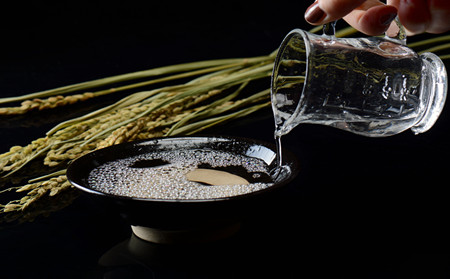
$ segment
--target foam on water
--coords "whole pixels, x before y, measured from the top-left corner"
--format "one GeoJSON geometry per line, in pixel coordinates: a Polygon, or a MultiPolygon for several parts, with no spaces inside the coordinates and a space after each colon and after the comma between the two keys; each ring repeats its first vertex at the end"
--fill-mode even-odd
{"type": "Polygon", "coordinates": [[[231,153],[212,150],[189,149],[185,150],[171,150],[144,154],[107,163],[92,170],[87,181],[91,188],[104,193],[128,197],[175,200],[192,200],[220,198],[240,195],[256,191],[272,186],[274,183],[265,183],[257,181],[261,174],[269,176],[269,167],[265,162],[259,159],[231,153]],[[219,168],[237,166],[242,167],[255,182],[248,185],[228,185],[210,186],[187,180],[186,174],[202,165],[207,165],[213,168],[219,168]],[[152,160],[159,164],[151,164],[152,160]]]}

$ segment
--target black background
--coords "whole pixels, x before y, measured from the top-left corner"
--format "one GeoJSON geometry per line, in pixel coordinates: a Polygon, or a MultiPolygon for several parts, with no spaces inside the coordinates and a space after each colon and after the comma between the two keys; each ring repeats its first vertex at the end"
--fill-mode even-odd
{"type": "MultiPolygon", "coordinates": [[[[0,230],[0,269],[2,278],[317,278],[449,278],[448,230],[447,225],[449,219],[448,184],[450,145],[449,110],[447,106],[432,131],[416,136],[408,131],[394,137],[373,139],[358,136],[324,126],[305,125],[297,128],[283,139],[284,146],[296,154],[301,164],[301,172],[280,200],[266,206],[269,210],[245,222],[240,233],[227,241],[205,245],[170,247],[151,246],[146,260],[127,259],[133,263],[106,268],[96,264],[101,256],[114,246],[130,238],[131,230],[119,217],[111,214],[84,195],[70,206],[45,218],[0,230]],[[422,252],[435,252],[443,254],[419,254],[422,252]]],[[[233,1],[198,2],[72,1],[11,3],[0,11],[0,95],[4,97],[24,94],[93,79],[166,65],[207,59],[249,57],[268,54],[277,48],[285,34],[294,28],[311,28],[304,22],[303,13],[310,1],[261,1],[255,2],[233,1]]],[[[0,118],[0,152],[7,151],[11,145],[23,145],[42,135],[55,124],[72,115],[71,111],[60,111],[58,115],[50,114],[40,118],[37,114],[24,118],[0,118]]],[[[273,124],[271,111],[251,116],[252,124],[232,125],[211,131],[216,134],[245,136],[272,142],[273,124]]],[[[87,108],[75,106],[80,112],[87,108]]]]}

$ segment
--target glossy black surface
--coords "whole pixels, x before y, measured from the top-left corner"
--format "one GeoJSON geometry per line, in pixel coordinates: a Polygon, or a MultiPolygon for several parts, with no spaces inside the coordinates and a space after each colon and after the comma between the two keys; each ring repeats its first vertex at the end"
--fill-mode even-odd
{"type": "MultiPolygon", "coordinates": [[[[0,278],[378,278],[449,278],[448,227],[449,212],[448,185],[450,146],[449,109],[447,105],[442,115],[431,131],[417,137],[408,131],[395,137],[376,139],[365,138],[327,127],[308,125],[297,128],[283,139],[283,146],[294,153],[300,161],[300,173],[283,194],[283,198],[266,206],[256,217],[243,223],[241,231],[234,237],[223,242],[194,246],[175,246],[135,245],[129,225],[118,215],[82,194],[72,205],[47,217],[38,218],[34,222],[3,228],[0,232],[0,278]],[[439,254],[426,254],[428,250],[439,254]]],[[[0,57],[0,94],[4,97],[23,94],[102,77],[171,64],[206,59],[256,56],[269,53],[278,47],[284,36],[293,28],[310,28],[303,20],[303,12],[310,1],[261,1],[257,2],[221,1],[208,3],[147,1],[140,3],[120,1],[59,2],[51,5],[35,1],[29,3],[11,2],[1,18],[2,38],[0,57]]],[[[67,109],[15,118],[0,117],[0,148],[3,153],[13,145],[24,145],[36,138],[41,137],[58,122],[98,106],[98,102],[108,103],[119,95],[75,106],[76,112],[67,109]]],[[[208,134],[249,137],[269,142],[273,141],[273,121],[269,110],[220,128],[209,130],[208,134]]]]}

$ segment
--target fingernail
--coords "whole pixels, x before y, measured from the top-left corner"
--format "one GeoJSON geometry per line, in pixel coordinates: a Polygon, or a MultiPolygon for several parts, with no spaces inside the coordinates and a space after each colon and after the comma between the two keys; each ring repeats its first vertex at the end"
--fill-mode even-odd
{"type": "Polygon", "coordinates": [[[326,14],[320,7],[319,8],[318,1],[316,1],[306,10],[305,14],[305,18],[308,22],[313,24],[321,22],[324,18],[325,18],[326,14]]]}
{"type": "Polygon", "coordinates": [[[380,17],[380,24],[384,26],[389,26],[396,17],[398,15],[395,13],[388,13],[390,14],[386,14],[380,17]]]}

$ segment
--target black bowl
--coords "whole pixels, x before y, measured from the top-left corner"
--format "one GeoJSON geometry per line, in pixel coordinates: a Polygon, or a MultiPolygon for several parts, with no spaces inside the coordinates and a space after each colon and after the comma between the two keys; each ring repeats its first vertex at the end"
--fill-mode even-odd
{"type": "Polygon", "coordinates": [[[258,191],[236,196],[210,199],[194,200],[173,200],[142,198],[136,198],[125,196],[120,196],[104,193],[91,188],[88,182],[89,173],[95,168],[109,162],[142,154],[173,149],[207,149],[231,152],[257,158],[265,161],[271,169],[276,167],[276,145],[250,139],[229,137],[168,137],[128,143],[113,146],[95,151],[81,157],[69,165],[67,172],[67,176],[70,182],[77,188],[98,198],[102,202],[106,202],[106,206],[110,206],[126,219],[128,223],[132,225],[133,232],[144,239],[156,242],[185,242],[187,238],[194,241],[200,241],[223,237],[236,231],[240,220],[253,214],[260,214],[271,207],[271,201],[283,187],[289,183],[298,173],[298,164],[296,158],[289,152],[283,149],[283,165],[289,166],[290,172],[279,175],[275,182],[272,186],[258,191]]]}

